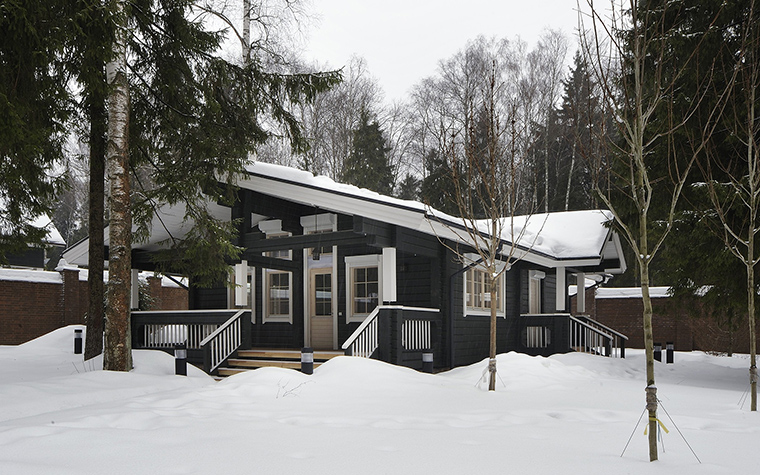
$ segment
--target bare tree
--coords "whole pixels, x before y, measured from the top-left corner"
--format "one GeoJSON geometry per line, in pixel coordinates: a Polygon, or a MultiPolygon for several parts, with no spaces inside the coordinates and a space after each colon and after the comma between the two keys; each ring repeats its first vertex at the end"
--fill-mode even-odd
{"type": "Polygon", "coordinates": [[[738,53],[730,50],[729,57],[735,58],[735,63],[727,65],[730,77],[726,81],[730,87],[736,82],[731,94],[725,123],[736,142],[733,152],[728,157],[713,148],[708,148],[708,160],[700,163],[713,209],[721,226],[717,234],[722,237],[728,251],[743,264],[746,270],[747,310],[749,330],[750,358],[749,376],[751,391],[751,411],[757,411],[756,318],[756,303],[757,286],[755,280],[755,270],[760,258],[757,249],[757,237],[760,232],[760,133],[757,114],[758,93],[760,89],[760,29],[757,24],[756,0],[749,0],[743,17],[738,22],[741,26],[741,48],[738,53]]]}
{"type": "MultiPolygon", "coordinates": [[[[650,296],[650,266],[669,233],[676,215],[676,208],[688,176],[704,143],[699,144],[689,156],[676,156],[669,145],[675,131],[685,123],[702,99],[699,90],[689,91],[692,108],[681,117],[672,117],[670,105],[677,94],[676,87],[692,57],[676,61],[668,54],[673,51],[668,42],[682,33],[673,17],[679,14],[681,5],[664,0],[643,5],[635,0],[613,0],[604,7],[598,7],[593,0],[587,0],[590,28],[581,38],[586,61],[602,93],[605,112],[617,129],[619,142],[607,142],[613,149],[611,164],[590,163],[598,172],[611,174],[612,180],[607,189],[602,189],[598,180],[594,186],[602,201],[612,212],[615,225],[632,249],[640,274],[643,305],[643,321],[646,362],[646,409],[648,413],[650,462],[657,460],[658,403],[654,367],[652,317],[652,304],[650,296]]],[[[705,132],[707,136],[715,123],[712,113],[705,132]]]]}
{"type": "Polygon", "coordinates": [[[317,96],[313,103],[303,105],[300,110],[300,118],[303,124],[309,147],[301,157],[301,167],[316,174],[324,174],[335,180],[340,179],[344,165],[352,150],[353,131],[360,125],[360,112],[364,110],[371,111],[374,115],[381,110],[382,91],[376,80],[370,76],[366,62],[362,57],[353,56],[343,72],[343,82],[332,89],[317,96]]]}
{"type": "Polygon", "coordinates": [[[489,390],[494,392],[496,384],[497,318],[501,279],[515,262],[523,258],[526,252],[522,239],[527,229],[524,223],[516,223],[515,216],[520,205],[519,192],[519,169],[524,156],[519,145],[525,130],[519,127],[516,115],[519,108],[516,98],[512,107],[500,108],[499,99],[505,83],[497,79],[498,66],[494,60],[488,81],[482,89],[474,90],[473,107],[468,113],[467,127],[452,132],[444,144],[444,154],[449,163],[453,188],[452,195],[458,209],[460,218],[453,218],[454,225],[448,224],[431,208],[432,219],[443,225],[448,235],[464,245],[453,244],[439,235],[439,239],[459,258],[463,265],[482,271],[485,277],[485,294],[489,296],[490,316],[489,361],[489,390]]]}

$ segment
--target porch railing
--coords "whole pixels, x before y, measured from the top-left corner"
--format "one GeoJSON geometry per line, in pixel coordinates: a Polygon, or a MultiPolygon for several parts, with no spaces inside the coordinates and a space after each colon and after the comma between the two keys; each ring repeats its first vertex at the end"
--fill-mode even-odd
{"type": "Polygon", "coordinates": [[[188,361],[199,366],[204,365],[204,344],[210,335],[216,335],[215,338],[230,339],[231,337],[226,330],[218,330],[233,325],[230,320],[236,319],[239,324],[239,330],[240,336],[238,346],[243,342],[250,340],[250,310],[224,309],[222,310],[191,310],[169,311],[132,311],[131,316],[132,347],[136,349],[155,349],[167,351],[173,350],[177,344],[186,344],[188,361]],[[226,336],[219,336],[222,332],[226,336]]]}
{"type": "Polygon", "coordinates": [[[575,316],[574,318],[594,329],[611,337],[610,344],[604,347],[606,351],[605,356],[610,356],[614,357],[625,358],[626,343],[628,339],[627,336],[601,323],[586,316],[575,316]]]}
{"type": "Polygon", "coordinates": [[[440,325],[440,311],[436,309],[395,305],[381,305],[376,308],[359,326],[341,347],[347,355],[375,358],[396,364],[414,367],[421,363],[421,357],[420,352],[431,352],[436,344],[436,327],[440,325]]]}
{"type": "Polygon", "coordinates": [[[612,357],[625,358],[625,343],[627,337],[607,327],[585,317],[578,317],[570,316],[570,348],[574,351],[612,357]]]}
{"type": "Polygon", "coordinates": [[[379,346],[377,317],[382,306],[378,306],[372,311],[352,334],[343,344],[342,347],[346,355],[370,358],[379,346]]]}
{"type": "Polygon", "coordinates": [[[204,359],[204,369],[208,374],[214,371],[236,351],[242,346],[243,334],[244,317],[247,317],[250,322],[250,311],[240,310],[228,320],[200,342],[200,346],[203,351],[204,359]]]}

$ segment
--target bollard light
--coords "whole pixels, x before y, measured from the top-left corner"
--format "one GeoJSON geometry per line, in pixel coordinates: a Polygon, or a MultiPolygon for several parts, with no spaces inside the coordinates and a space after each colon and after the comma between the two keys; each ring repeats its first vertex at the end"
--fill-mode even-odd
{"type": "Polygon", "coordinates": [[[422,352],[422,371],[428,373],[433,373],[433,367],[434,357],[432,352],[422,352]]]}
{"type": "Polygon", "coordinates": [[[666,345],[666,364],[673,364],[674,362],[674,343],[672,342],[667,342],[666,345]]]}
{"type": "Polygon", "coordinates": [[[74,332],[74,354],[82,354],[83,350],[83,342],[82,333],[83,333],[82,329],[75,329],[74,332]]]}
{"type": "Polygon", "coordinates": [[[654,355],[654,359],[659,362],[663,361],[662,360],[662,344],[660,343],[654,343],[654,352],[653,350],[654,355]]]}
{"type": "Polygon", "coordinates": [[[301,372],[309,375],[313,374],[314,360],[313,349],[308,347],[304,347],[301,351],[301,372]]]}
{"type": "Polygon", "coordinates": [[[183,343],[175,345],[174,353],[175,357],[175,374],[180,375],[187,376],[187,352],[186,345],[183,343]]]}

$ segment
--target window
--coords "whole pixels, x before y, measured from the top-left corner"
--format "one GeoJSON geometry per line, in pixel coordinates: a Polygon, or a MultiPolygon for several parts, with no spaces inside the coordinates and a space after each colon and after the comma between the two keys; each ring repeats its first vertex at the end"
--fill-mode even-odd
{"type": "Polygon", "coordinates": [[[290,321],[291,313],[291,274],[287,272],[268,270],[266,272],[266,285],[267,289],[266,296],[266,310],[265,314],[268,320],[290,321]]]}
{"type": "Polygon", "coordinates": [[[545,277],[545,273],[537,270],[529,270],[529,286],[528,290],[529,296],[529,305],[528,314],[540,314],[542,311],[542,282],[545,277]]]}
{"type": "Polygon", "coordinates": [[[362,322],[382,301],[382,268],[381,263],[382,259],[380,255],[370,255],[368,256],[354,256],[346,257],[347,295],[346,307],[347,311],[347,322],[362,322]]]}
{"type": "MultiPolygon", "coordinates": [[[[292,323],[292,272],[273,269],[262,269],[263,286],[264,286],[262,304],[263,322],[283,322],[292,323]]],[[[266,234],[268,239],[274,239],[291,236],[288,232],[283,232],[278,219],[270,222],[260,222],[259,226],[266,234]]],[[[287,249],[264,252],[264,256],[286,260],[292,260],[292,250],[287,249]]]]}
{"type": "Polygon", "coordinates": [[[491,288],[490,279],[487,273],[481,269],[476,267],[468,270],[465,275],[465,310],[467,314],[490,314],[492,298],[495,303],[498,314],[503,314],[504,305],[503,292],[504,273],[497,278],[494,288],[491,288]]]}
{"type": "Polygon", "coordinates": [[[362,267],[352,269],[352,314],[357,315],[361,314],[368,315],[378,305],[379,289],[379,279],[378,281],[379,272],[377,267],[362,267]]]}
{"type": "Polygon", "coordinates": [[[332,316],[332,272],[322,272],[313,274],[313,281],[312,304],[315,316],[332,316]]]}

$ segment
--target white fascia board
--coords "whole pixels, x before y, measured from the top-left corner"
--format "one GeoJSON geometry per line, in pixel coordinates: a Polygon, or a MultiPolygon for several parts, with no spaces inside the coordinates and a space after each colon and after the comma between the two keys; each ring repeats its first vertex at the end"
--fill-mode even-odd
{"type": "Polygon", "coordinates": [[[605,273],[622,274],[627,270],[627,265],[623,251],[620,238],[618,234],[610,230],[611,236],[607,239],[605,239],[605,243],[602,249],[601,254],[605,259],[613,256],[620,260],[620,267],[605,269],[605,273]]]}
{"type": "MultiPolygon", "coordinates": [[[[78,266],[87,266],[89,263],[89,237],[84,239],[83,239],[71,247],[67,249],[62,253],[61,258],[65,260],[68,264],[78,266]]],[[[104,239],[108,239],[108,226],[104,230],[104,239]]],[[[107,256],[105,256],[105,260],[107,260],[107,256]]]]}
{"type": "MultiPolygon", "coordinates": [[[[597,266],[601,263],[601,258],[595,257],[589,257],[573,259],[557,259],[541,254],[536,253],[525,249],[519,248],[513,253],[513,257],[518,260],[535,264],[548,268],[569,267],[597,266]]],[[[425,219],[417,230],[437,236],[440,239],[445,239],[469,245],[466,230],[456,230],[442,222],[435,219],[425,219]]],[[[504,257],[508,257],[508,250],[505,249],[506,252],[501,252],[504,257]]]]}
{"type": "Polygon", "coordinates": [[[255,175],[250,175],[238,182],[239,186],[268,195],[276,197],[284,197],[288,200],[309,206],[313,206],[322,210],[351,215],[357,215],[413,229],[420,229],[420,224],[424,219],[424,212],[374,201],[368,198],[356,197],[337,193],[333,191],[305,186],[300,184],[270,179],[255,175]]]}

